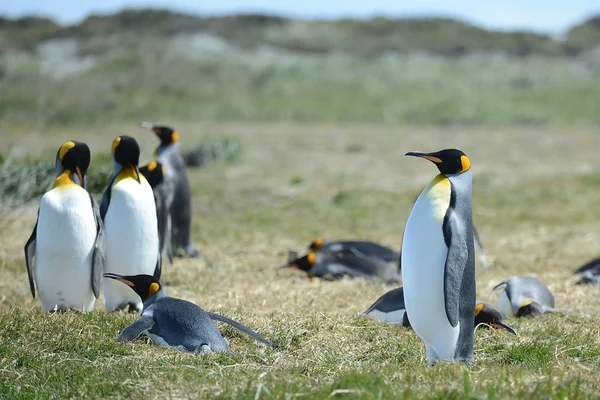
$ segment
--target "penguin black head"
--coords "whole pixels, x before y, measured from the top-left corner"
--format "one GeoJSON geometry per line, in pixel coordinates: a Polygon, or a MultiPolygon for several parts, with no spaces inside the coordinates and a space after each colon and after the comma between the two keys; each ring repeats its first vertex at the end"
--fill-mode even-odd
{"type": "Polygon", "coordinates": [[[112,150],[114,161],[125,167],[129,167],[134,177],[138,182],[140,181],[138,168],[140,152],[140,148],[136,140],[132,136],[122,135],[124,136],[119,136],[113,141],[112,150]]]}
{"type": "Polygon", "coordinates": [[[147,180],[153,189],[154,188],[163,182],[165,173],[166,172],[165,168],[163,164],[154,160],[139,168],[139,171],[147,180]]]}
{"type": "Polygon", "coordinates": [[[509,332],[516,335],[517,333],[513,328],[505,324],[503,320],[502,316],[500,312],[490,305],[482,303],[476,305],[475,310],[475,328],[480,324],[486,324],[494,328],[507,330],[509,332]]]}
{"type": "Polygon", "coordinates": [[[288,263],[278,268],[280,269],[285,268],[295,268],[299,269],[308,273],[313,267],[316,262],[316,255],[314,252],[310,252],[304,256],[288,262],[288,263]]]}
{"type": "Polygon", "coordinates": [[[524,317],[536,317],[540,316],[544,314],[544,312],[540,304],[532,301],[527,301],[520,306],[517,312],[517,318],[524,317]]]}
{"type": "Polygon", "coordinates": [[[320,251],[323,246],[325,243],[325,239],[324,239],[321,237],[319,237],[309,245],[309,250],[314,251],[320,251]]]}
{"type": "Polygon", "coordinates": [[[90,149],[85,143],[71,140],[66,142],[58,149],[56,157],[57,163],[57,167],[60,167],[59,171],[62,173],[64,171],[68,171],[69,175],[76,174],[79,180],[79,184],[83,187],[85,187],[85,178],[90,162],[90,149]]]}
{"type": "Polygon", "coordinates": [[[159,292],[163,288],[159,280],[153,276],[142,274],[130,276],[126,276],[110,273],[104,273],[102,277],[113,279],[121,282],[132,288],[144,303],[147,301],[159,292]]]}
{"type": "Polygon", "coordinates": [[[148,129],[156,134],[161,142],[161,146],[167,146],[175,143],[179,141],[179,133],[171,128],[166,126],[155,126],[147,122],[141,122],[140,126],[148,129]]]}
{"type": "Polygon", "coordinates": [[[435,163],[441,173],[447,175],[461,174],[469,170],[471,165],[468,158],[461,150],[453,149],[447,149],[436,152],[429,153],[411,152],[406,153],[407,156],[414,156],[426,159],[435,163]]]}

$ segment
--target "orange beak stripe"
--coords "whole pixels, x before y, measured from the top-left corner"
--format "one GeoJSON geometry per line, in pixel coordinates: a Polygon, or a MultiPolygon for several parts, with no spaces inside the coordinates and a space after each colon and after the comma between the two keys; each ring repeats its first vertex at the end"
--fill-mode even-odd
{"type": "Polygon", "coordinates": [[[134,287],[135,285],[134,283],[128,280],[124,279],[116,279],[119,281],[131,287],[134,287]]]}
{"type": "Polygon", "coordinates": [[[439,158],[431,156],[423,155],[419,157],[426,159],[435,163],[442,163],[442,160],[439,158]]]}

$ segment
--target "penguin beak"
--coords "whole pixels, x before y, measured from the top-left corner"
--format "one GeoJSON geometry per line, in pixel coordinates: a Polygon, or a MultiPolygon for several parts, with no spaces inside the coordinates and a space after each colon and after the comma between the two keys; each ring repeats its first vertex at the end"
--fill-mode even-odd
{"type": "Polygon", "coordinates": [[[297,266],[296,264],[292,264],[288,263],[278,267],[275,269],[278,271],[282,269],[289,268],[297,268],[297,266]]]}
{"type": "Polygon", "coordinates": [[[431,155],[427,153],[413,152],[409,152],[404,155],[406,156],[413,156],[426,159],[433,162],[433,163],[438,164],[442,163],[442,161],[440,158],[432,156],[431,155]]]}
{"type": "Polygon", "coordinates": [[[80,166],[76,166],[76,171],[75,171],[79,179],[80,185],[85,188],[85,180],[81,171],[79,167],[80,166]]]}
{"type": "Polygon", "coordinates": [[[134,166],[130,164],[134,171],[135,177],[138,183],[141,183],[140,179],[140,175],[138,167],[134,166]]]}
{"type": "Polygon", "coordinates": [[[134,287],[135,285],[134,283],[126,279],[122,276],[116,274],[110,273],[105,273],[104,272],[103,277],[113,279],[121,282],[131,287],[134,287]]]}
{"type": "Polygon", "coordinates": [[[511,327],[505,324],[501,321],[497,321],[497,322],[492,323],[489,325],[496,329],[502,329],[506,330],[511,333],[515,335],[517,335],[517,332],[511,327]]]}

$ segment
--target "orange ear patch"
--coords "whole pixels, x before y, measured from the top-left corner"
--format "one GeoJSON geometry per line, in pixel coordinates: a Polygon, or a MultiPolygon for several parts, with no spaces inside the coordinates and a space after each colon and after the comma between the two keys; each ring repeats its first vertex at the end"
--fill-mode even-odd
{"type": "Polygon", "coordinates": [[[316,260],[316,254],[313,252],[312,252],[308,254],[307,258],[308,262],[312,265],[315,264],[316,260]]]}
{"type": "Polygon", "coordinates": [[[158,165],[156,161],[154,160],[153,160],[149,162],[147,166],[148,170],[149,171],[153,171],[157,166],[158,165]]]}
{"type": "Polygon", "coordinates": [[[481,303],[479,304],[477,304],[475,308],[475,316],[477,316],[481,311],[483,307],[483,304],[481,303]]]}
{"type": "Polygon", "coordinates": [[[461,158],[461,164],[462,168],[461,172],[464,172],[470,169],[471,164],[469,158],[464,155],[462,155],[461,158]]]}
{"type": "Polygon", "coordinates": [[[119,145],[121,141],[121,137],[117,137],[113,142],[112,147],[112,153],[114,153],[116,149],[119,145]]]}
{"type": "Polygon", "coordinates": [[[160,290],[160,286],[158,283],[154,282],[150,285],[149,289],[148,298],[152,297],[155,294],[160,290]]]}
{"type": "Polygon", "coordinates": [[[61,162],[68,151],[75,147],[75,143],[72,141],[68,141],[61,146],[59,152],[59,159],[61,162]]]}
{"type": "Polygon", "coordinates": [[[175,130],[172,134],[171,139],[171,143],[175,143],[175,142],[179,141],[179,133],[176,131],[175,130]]]}

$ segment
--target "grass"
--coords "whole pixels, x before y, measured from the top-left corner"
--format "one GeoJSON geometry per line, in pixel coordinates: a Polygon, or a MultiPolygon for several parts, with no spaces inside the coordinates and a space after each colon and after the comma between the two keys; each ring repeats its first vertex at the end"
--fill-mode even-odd
{"type": "MultiPolygon", "coordinates": [[[[102,297],[91,314],[42,315],[38,302],[30,297],[22,251],[35,221],[37,201],[3,214],[0,220],[0,398],[226,398],[255,399],[328,398],[395,399],[399,398],[480,399],[524,398],[581,399],[597,396],[597,371],[600,366],[599,296],[597,287],[575,286],[572,270],[598,254],[600,210],[596,207],[598,187],[597,131],[570,129],[413,128],[357,125],[231,124],[178,124],[184,151],[208,138],[225,137],[242,144],[245,153],[235,164],[217,163],[189,171],[193,195],[193,238],[205,257],[200,260],[177,260],[163,269],[167,292],[238,320],[281,345],[269,350],[227,327],[219,326],[235,352],[229,355],[196,356],[157,347],[145,339],[128,344],[116,343],[117,334],[135,317],[118,313],[104,313],[102,297]],[[477,364],[470,366],[443,364],[428,368],[422,341],[410,330],[379,325],[356,317],[379,296],[395,286],[349,279],[336,282],[311,281],[293,270],[276,273],[273,268],[285,261],[288,247],[302,251],[317,235],[332,238],[368,238],[399,249],[405,223],[414,197],[436,172],[432,163],[402,156],[407,150],[436,150],[450,146],[463,149],[472,160],[474,175],[474,217],[492,266],[487,272],[477,267],[478,298],[495,305],[498,296],[490,288],[512,274],[537,276],[554,292],[558,307],[573,308],[591,315],[550,315],[535,319],[508,319],[520,336],[480,329],[476,332],[475,353],[477,364]]],[[[51,130],[43,135],[4,135],[0,140],[1,146],[52,160],[58,144],[74,136],[89,144],[93,154],[107,152],[115,132],[131,131],[143,149],[142,161],[149,158],[156,138],[128,123],[83,131],[51,130]]],[[[93,161],[90,170],[102,168],[101,161],[93,161]]]]}

